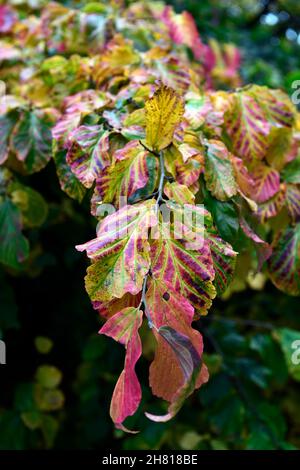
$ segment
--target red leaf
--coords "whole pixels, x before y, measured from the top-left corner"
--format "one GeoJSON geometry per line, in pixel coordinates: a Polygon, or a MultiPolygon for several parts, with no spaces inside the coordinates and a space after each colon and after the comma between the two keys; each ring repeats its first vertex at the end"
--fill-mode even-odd
{"type": "Polygon", "coordinates": [[[135,366],[137,361],[141,355],[142,350],[140,337],[138,331],[142,323],[143,312],[135,307],[130,307],[122,310],[109,319],[101,329],[99,333],[104,334],[111,337],[125,346],[126,350],[126,354],[124,368],[116,384],[111,401],[110,412],[111,417],[117,428],[128,431],[123,425],[123,421],[129,416],[133,415],[137,409],[141,400],[141,388],[135,372],[135,366]]]}

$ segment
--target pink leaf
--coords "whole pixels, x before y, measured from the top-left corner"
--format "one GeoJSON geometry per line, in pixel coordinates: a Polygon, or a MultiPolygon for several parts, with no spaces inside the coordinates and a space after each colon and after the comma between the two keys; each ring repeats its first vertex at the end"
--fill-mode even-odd
{"type": "Polygon", "coordinates": [[[109,319],[101,329],[99,333],[104,334],[111,337],[125,346],[126,350],[126,354],[124,368],[116,384],[111,401],[110,412],[111,417],[117,428],[128,431],[123,425],[123,421],[129,416],[133,415],[137,409],[141,400],[141,387],[135,372],[135,366],[137,361],[141,355],[142,350],[140,337],[138,331],[142,323],[143,311],[133,307],[129,307],[122,310],[109,319]]]}

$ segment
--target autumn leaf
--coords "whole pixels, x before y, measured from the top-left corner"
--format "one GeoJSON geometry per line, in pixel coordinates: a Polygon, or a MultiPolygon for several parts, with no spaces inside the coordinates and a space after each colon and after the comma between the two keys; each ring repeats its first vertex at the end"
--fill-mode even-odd
{"type": "Polygon", "coordinates": [[[280,176],[278,172],[274,169],[266,165],[262,164],[257,164],[252,174],[254,181],[254,188],[253,197],[256,202],[261,203],[265,202],[274,196],[280,189],[280,176]]]}
{"type": "Polygon", "coordinates": [[[294,227],[288,227],[279,233],[276,237],[273,243],[273,253],[268,262],[268,270],[270,278],[275,286],[279,289],[289,294],[295,296],[300,295],[300,225],[298,224],[294,227]]]}
{"type": "Polygon", "coordinates": [[[242,217],[241,216],[239,222],[241,228],[247,237],[253,241],[254,242],[257,253],[258,261],[258,266],[257,270],[260,271],[264,262],[268,259],[269,259],[272,253],[272,249],[270,245],[259,237],[250,226],[246,220],[242,217]]]}
{"type": "Polygon", "coordinates": [[[153,278],[173,286],[183,297],[187,298],[198,311],[205,314],[211,305],[212,301],[216,294],[213,282],[215,275],[209,243],[205,238],[204,229],[204,217],[208,217],[208,213],[201,207],[191,206],[193,212],[186,216],[186,220],[184,220],[183,208],[177,205],[168,203],[168,207],[173,210],[174,216],[177,220],[177,226],[171,226],[167,223],[161,223],[159,227],[159,234],[156,240],[151,240],[151,270],[153,278]],[[193,226],[198,221],[198,232],[195,231],[196,227],[192,227],[188,225],[189,220],[193,226]]]}
{"type": "Polygon", "coordinates": [[[149,270],[150,264],[148,233],[148,229],[156,224],[155,201],[151,200],[132,206],[125,206],[104,219],[98,229],[97,238],[75,248],[80,251],[86,250],[88,257],[92,260],[92,264],[88,267],[86,278],[86,289],[92,301],[108,302],[114,298],[120,298],[126,293],[136,294],[141,290],[144,277],[149,270]]]}
{"type": "Polygon", "coordinates": [[[224,144],[220,141],[214,140],[210,140],[207,144],[207,148],[205,158],[205,169],[204,176],[207,187],[211,192],[213,196],[222,201],[224,201],[235,195],[237,191],[237,187],[235,179],[233,166],[232,166],[230,154],[224,144]]]}
{"type": "Polygon", "coordinates": [[[141,400],[141,387],[135,372],[135,365],[141,354],[142,350],[141,342],[138,331],[142,323],[143,312],[137,308],[129,307],[120,311],[109,318],[99,332],[111,337],[125,346],[126,350],[126,354],[124,368],[116,384],[111,401],[110,412],[111,417],[117,428],[131,432],[123,426],[123,422],[127,417],[133,415],[136,411],[141,400]]]}
{"type": "Polygon", "coordinates": [[[106,202],[116,202],[118,205],[121,197],[130,199],[138,190],[146,186],[149,180],[149,167],[155,167],[157,163],[157,159],[147,151],[136,141],[131,141],[125,145],[122,149],[116,151],[113,156],[115,161],[98,175],[95,192],[97,193],[97,199],[106,202]],[[153,165],[148,160],[153,159],[153,165]]]}
{"type": "Polygon", "coordinates": [[[280,212],[284,205],[286,201],[286,185],[281,185],[279,190],[274,196],[263,203],[258,205],[256,216],[261,223],[263,223],[267,220],[271,218],[276,216],[280,212]]]}
{"type": "Polygon", "coordinates": [[[207,372],[205,366],[201,367],[202,363],[201,359],[203,348],[203,341],[200,333],[191,326],[194,315],[194,309],[184,297],[169,284],[151,279],[146,296],[147,313],[154,325],[153,331],[157,342],[157,347],[154,360],[150,368],[150,384],[154,394],[172,403],[166,416],[158,417],[146,412],[149,418],[156,421],[168,421],[179,410],[185,397],[207,380],[207,372]]]}
{"type": "Polygon", "coordinates": [[[155,151],[159,151],[169,146],[172,141],[175,129],[181,121],[184,111],[184,106],[182,98],[172,89],[162,84],[156,91],[151,99],[145,102],[146,114],[146,145],[151,149],[155,151]]]}
{"type": "Polygon", "coordinates": [[[0,117],[0,142],[1,140],[0,149],[0,162],[1,166],[7,159],[9,154],[9,140],[11,133],[13,129],[16,124],[18,118],[18,114],[16,111],[12,111],[0,117]]]}
{"type": "Polygon", "coordinates": [[[165,186],[164,187],[164,192],[169,199],[174,201],[180,204],[194,204],[195,200],[195,196],[190,190],[188,187],[175,181],[176,182],[166,182],[165,186]]]}
{"type": "Polygon", "coordinates": [[[287,184],[286,189],[286,204],[288,212],[293,222],[299,222],[300,220],[300,190],[299,185],[287,184]]]}
{"type": "Polygon", "coordinates": [[[266,87],[253,85],[237,91],[229,95],[229,105],[224,117],[224,126],[228,134],[232,141],[233,152],[240,157],[250,162],[254,160],[261,160],[266,156],[272,141],[272,131],[277,128],[277,139],[279,138],[281,129],[285,139],[287,130],[292,131],[294,120],[295,110],[292,104],[286,95],[281,90],[270,90],[266,87]]]}
{"type": "Polygon", "coordinates": [[[35,110],[36,111],[23,111],[18,122],[14,128],[11,137],[11,147],[17,157],[24,165],[28,173],[36,172],[42,169],[47,164],[51,157],[52,153],[52,145],[51,124],[46,116],[43,112],[35,110]]]}
{"type": "Polygon", "coordinates": [[[95,125],[93,126],[81,126],[70,133],[68,140],[68,150],[66,158],[67,162],[70,166],[72,171],[85,187],[90,188],[102,169],[109,165],[111,158],[109,152],[109,132],[103,129],[103,127],[99,125],[95,125]]]}

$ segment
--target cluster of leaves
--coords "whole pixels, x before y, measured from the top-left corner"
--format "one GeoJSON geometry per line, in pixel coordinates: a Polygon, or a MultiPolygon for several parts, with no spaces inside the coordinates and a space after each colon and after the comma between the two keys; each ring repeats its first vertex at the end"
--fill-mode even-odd
{"type": "Polygon", "coordinates": [[[61,187],[72,199],[90,201],[91,212],[99,222],[95,239],[76,248],[86,250],[91,262],[86,278],[86,288],[95,308],[107,320],[100,332],[123,344],[126,349],[125,364],[114,391],[111,404],[111,416],[117,428],[124,429],[123,420],[135,413],[141,400],[141,388],[135,372],[135,364],[143,352],[139,331],[147,324],[156,343],[155,355],[150,368],[150,383],[153,394],[170,402],[166,415],[145,414],[153,421],[167,421],[177,413],[186,397],[208,380],[207,368],[202,359],[203,343],[200,332],[192,327],[192,320],[206,314],[217,294],[225,296],[256,280],[255,271],[262,271],[262,282],[268,276],[276,287],[291,295],[300,295],[300,204],[299,117],[292,103],[282,91],[254,85],[242,87],[238,71],[240,56],[235,46],[203,43],[190,13],[176,14],[170,7],[154,2],[129,2],[129,7],[116,0],[108,4],[88,2],[80,9],[74,9],[55,3],[47,3],[39,13],[28,14],[28,5],[18,8],[1,5],[0,33],[4,36],[0,44],[0,58],[3,62],[0,78],[5,84],[7,93],[1,100],[0,260],[11,269],[20,269],[29,255],[29,243],[21,231],[41,226],[47,216],[47,207],[40,194],[23,184],[24,177],[41,170],[53,158],[61,187]],[[112,204],[117,210],[103,218],[104,204],[112,204]],[[169,221],[163,215],[163,207],[172,215],[169,221]]]}
{"type": "Polygon", "coordinates": [[[200,3],[195,0],[173,0],[172,3],[178,11],[187,9],[194,17],[201,32],[201,36],[211,42],[214,37],[217,41],[238,43],[243,65],[241,71],[243,79],[246,83],[252,82],[276,88],[283,87],[290,96],[296,92],[292,82],[300,79],[299,40],[300,27],[299,14],[299,4],[297,0],[267,0],[263,1],[257,0],[234,0],[214,1],[204,0],[200,3]]]}

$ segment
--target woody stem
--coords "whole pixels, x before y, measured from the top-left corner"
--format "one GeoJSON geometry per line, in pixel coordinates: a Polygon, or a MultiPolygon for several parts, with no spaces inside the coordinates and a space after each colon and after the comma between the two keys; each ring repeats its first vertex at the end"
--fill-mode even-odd
{"type": "MultiPolygon", "coordinates": [[[[159,203],[161,202],[163,194],[163,188],[165,176],[164,160],[163,153],[161,150],[159,154],[160,170],[160,176],[158,188],[158,195],[156,201],[156,213],[158,216],[159,207],[159,203]]],[[[144,304],[144,307],[145,313],[148,319],[148,324],[151,329],[156,328],[152,320],[151,315],[147,306],[146,299],[146,295],[147,283],[149,275],[149,271],[144,279],[143,283],[141,300],[140,305],[144,304]]]]}

